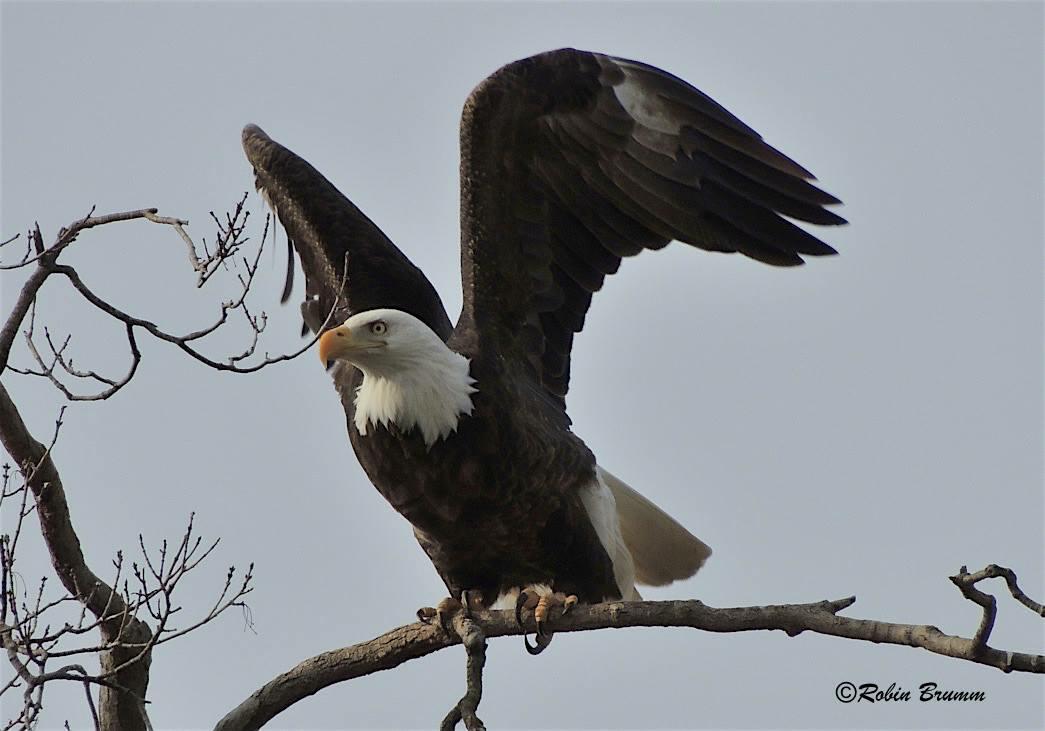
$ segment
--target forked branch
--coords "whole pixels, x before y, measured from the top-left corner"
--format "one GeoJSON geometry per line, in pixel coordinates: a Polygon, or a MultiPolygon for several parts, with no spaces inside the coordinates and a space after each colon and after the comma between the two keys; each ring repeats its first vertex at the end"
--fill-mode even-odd
{"type": "Polygon", "coordinates": [[[148,550],[141,536],[142,564],[132,564],[130,577],[125,577],[122,553],[114,561],[115,575],[110,583],[102,580],[88,566],[73,528],[61,481],[51,455],[63,422],[59,414],[53,439],[46,447],[30,436],[4,387],[0,384],[0,439],[19,465],[15,471],[22,483],[12,485],[12,470],[4,465],[0,503],[7,515],[11,501],[17,505],[12,532],[0,536],[0,642],[16,675],[0,691],[0,697],[17,688],[23,692],[22,712],[10,722],[21,728],[32,729],[37,722],[46,684],[62,680],[82,683],[96,728],[149,729],[145,706],[152,649],[207,624],[232,607],[246,608],[244,598],[251,590],[253,565],[240,576],[230,567],[221,593],[204,616],[182,627],[171,626],[172,617],[182,610],[173,597],[180,582],[209,556],[218,542],[205,543],[195,535],[192,519],[182,537],[170,550],[164,541],[158,550],[148,550]],[[48,597],[46,577],[32,593],[17,579],[16,554],[24,520],[36,512],[42,533],[64,592],[56,598],[48,597]],[[69,602],[81,605],[79,621],[55,622],[49,610],[69,602]],[[93,674],[76,662],[52,670],[53,664],[78,656],[99,659],[101,668],[93,674]],[[91,688],[99,690],[100,702],[95,706],[91,688]],[[101,639],[86,640],[87,634],[101,639]]]}
{"type": "MultiPolygon", "coordinates": [[[[105,400],[131,382],[142,358],[136,337],[139,330],[174,344],[200,361],[219,370],[249,372],[301,355],[312,343],[291,354],[265,358],[254,365],[240,365],[254,354],[267,317],[248,308],[246,299],[254,280],[269,224],[252,259],[239,255],[247,241],[245,197],[223,221],[212,215],[218,226],[217,240],[200,254],[185,230],[186,220],[161,216],[152,208],[95,216],[94,210],[61,230],[47,247],[37,225],[27,233],[25,251],[15,264],[1,265],[5,269],[31,268],[12,309],[0,329],[0,374],[13,373],[47,378],[68,400],[105,400]],[[74,268],[58,260],[82,232],[109,224],[141,219],[173,228],[189,247],[189,258],[201,287],[220,269],[233,272],[241,288],[237,297],[222,303],[217,321],[185,335],[172,335],[150,321],[126,313],[92,292],[74,268]],[[42,286],[54,274],[64,276],[88,302],[123,324],[131,360],[127,373],[117,378],[75,365],[68,353],[70,336],[56,337],[44,326],[41,340],[36,325],[36,301],[42,286]],[[241,353],[221,362],[205,356],[192,345],[219,329],[238,310],[252,331],[251,341],[241,353]],[[13,344],[20,329],[36,367],[15,369],[10,363],[13,344]],[[93,385],[97,392],[83,395],[66,386],[70,379],[93,385]]],[[[0,691],[0,695],[20,687],[24,697],[23,711],[12,723],[29,728],[36,724],[46,684],[65,679],[83,684],[96,728],[146,729],[150,727],[145,708],[152,648],[194,630],[235,606],[246,609],[243,599],[251,590],[252,568],[239,575],[230,567],[221,594],[203,617],[182,627],[171,626],[171,618],[181,609],[172,598],[178,583],[210,553],[216,543],[203,545],[194,534],[191,520],[182,540],[169,551],[165,542],[153,559],[140,538],[144,562],[125,575],[122,554],[117,557],[113,582],[107,583],[89,568],[74,530],[62,481],[51,455],[54,439],[47,447],[31,435],[5,385],[0,382],[0,440],[12,458],[23,484],[11,487],[11,472],[5,465],[0,502],[20,501],[14,532],[0,538],[0,641],[15,675],[0,691]],[[55,599],[45,597],[45,581],[32,596],[16,583],[15,552],[24,520],[34,511],[64,593],[55,599]],[[51,630],[48,610],[72,601],[81,605],[80,621],[51,630]],[[101,670],[91,674],[77,663],[51,670],[47,662],[82,655],[98,656],[101,670]],[[100,637],[100,641],[81,641],[88,632],[100,637]],[[91,689],[99,689],[99,703],[95,705],[91,689]]],[[[15,236],[0,244],[0,251],[17,240],[15,236]]],[[[55,439],[62,422],[61,414],[56,422],[55,439]]]]}
{"type": "MultiPolygon", "coordinates": [[[[921,648],[933,653],[995,667],[1003,671],[1045,673],[1045,656],[994,649],[977,639],[945,634],[935,626],[902,624],[842,616],[838,614],[855,603],[855,596],[842,599],[805,604],[722,608],[710,607],[699,601],[665,601],[617,602],[575,607],[570,614],[556,619],[554,629],[557,633],[628,627],[686,627],[714,632],[735,632],[778,629],[793,637],[806,632],[865,641],[921,648]]],[[[249,731],[260,728],[284,709],[330,685],[395,667],[403,663],[460,643],[469,634],[468,626],[455,621],[453,634],[445,631],[437,624],[418,623],[400,627],[370,641],[317,655],[269,681],[218,722],[216,731],[249,731]]],[[[520,628],[512,611],[472,612],[472,622],[483,639],[536,631],[530,616],[520,628]]],[[[444,730],[465,717],[464,711],[469,708],[474,715],[481,691],[481,666],[475,638],[468,654],[468,692],[443,723],[444,730]],[[474,697],[475,705],[465,702],[474,697]]],[[[978,580],[993,575],[1007,577],[1011,570],[987,567],[984,574],[967,575],[978,580]]],[[[1017,584],[1013,574],[1010,589],[1017,584]]],[[[1027,606],[1038,611],[1032,601],[1027,606]]]]}
{"type": "MultiPolygon", "coordinates": [[[[215,370],[250,374],[269,366],[296,358],[315,345],[318,334],[292,352],[275,355],[266,352],[258,359],[260,338],[268,322],[266,312],[252,309],[247,300],[254,284],[262,253],[269,236],[270,219],[266,218],[258,246],[250,257],[240,255],[250,238],[247,234],[249,212],[244,209],[246,195],[223,220],[211,213],[218,230],[213,242],[197,247],[185,229],[187,221],[174,217],[160,216],[153,207],[95,217],[93,209],[86,216],[61,229],[52,245],[44,246],[38,225],[25,238],[32,244],[18,262],[1,267],[13,269],[35,266],[22,288],[13,310],[0,331],[0,371],[46,378],[70,401],[106,400],[128,384],[136,373],[141,360],[136,334],[138,330],[177,347],[195,360],[215,370]],[[186,333],[170,332],[150,320],[126,312],[93,291],[73,266],[59,262],[59,257],[84,231],[108,224],[139,219],[173,228],[187,246],[190,263],[197,276],[197,286],[203,287],[218,271],[226,271],[234,276],[239,286],[236,296],[220,303],[218,317],[205,326],[186,333]],[[67,351],[71,336],[53,338],[49,328],[44,328],[45,346],[36,340],[35,307],[37,293],[50,275],[62,275],[91,306],[123,325],[131,361],[125,374],[118,377],[103,375],[93,370],[75,367],[67,351]],[[207,355],[198,347],[199,343],[229,323],[231,317],[237,313],[250,330],[250,340],[242,349],[222,359],[207,355]],[[16,334],[29,318],[23,333],[35,367],[14,367],[8,362],[16,334]],[[69,378],[103,387],[85,395],[67,385],[69,378]]],[[[336,300],[327,317],[328,322],[341,303],[336,300]]],[[[3,243],[14,243],[16,236],[3,243]]]]}

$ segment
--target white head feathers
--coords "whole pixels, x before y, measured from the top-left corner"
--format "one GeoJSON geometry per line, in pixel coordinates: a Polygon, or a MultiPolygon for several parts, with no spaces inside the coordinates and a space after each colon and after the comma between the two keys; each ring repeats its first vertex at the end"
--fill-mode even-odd
{"type": "Polygon", "coordinates": [[[452,350],[428,327],[414,316],[400,310],[378,309],[355,314],[339,327],[326,332],[319,341],[320,359],[329,364],[337,360],[350,362],[363,372],[363,381],[356,394],[354,425],[361,435],[366,435],[372,425],[396,426],[405,433],[417,427],[428,447],[456,430],[461,416],[471,414],[473,407],[470,395],[477,391],[470,375],[468,359],[452,350]]]}

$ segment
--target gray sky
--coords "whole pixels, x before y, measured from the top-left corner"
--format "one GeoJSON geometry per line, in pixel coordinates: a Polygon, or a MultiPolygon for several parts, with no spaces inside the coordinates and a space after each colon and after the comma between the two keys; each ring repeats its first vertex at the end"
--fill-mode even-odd
{"type": "MultiPolygon", "coordinates": [[[[1011,565],[1031,596],[1045,598],[1043,579],[1042,4],[966,4],[356,5],[2,4],[2,232],[5,238],[39,220],[46,238],[97,203],[99,213],[148,206],[189,219],[193,235],[212,237],[207,211],[227,209],[253,182],[238,141],[241,125],[253,121],[318,167],[382,227],[432,279],[452,313],[460,307],[457,241],[457,122],[464,97],[487,73],[513,59],[567,45],[644,60],[692,81],[817,175],[853,224],[825,235],[843,254],[790,272],[676,246],[628,261],[597,297],[574,352],[570,413],[600,462],[665,508],[716,550],[694,580],[645,594],[653,598],[699,598],[717,607],[859,596],[849,616],[931,624],[968,637],[980,614],[945,578],[960,566],[1011,565]]],[[[192,510],[203,535],[223,537],[215,558],[180,591],[186,620],[209,607],[229,564],[257,563],[251,634],[236,613],[155,652],[151,715],[158,728],[207,728],[259,685],[314,653],[372,638],[443,595],[443,586],[403,522],[366,481],[347,443],[341,408],[322,368],[311,355],[250,377],[216,374],[148,340],[135,383],[108,403],[71,406],[56,455],[88,562],[103,575],[117,549],[133,557],[139,531],[152,544],[178,537],[192,510]]],[[[633,630],[564,635],[539,659],[527,657],[518,638],[491,643],[481,715],[491,727],[625,727],[1043,727],[1043,681],[901,648],[783,634],[714,635],[687,630],[633,630]],[[968,706],[839,704],[833,690],[842,680],[986,691],[987,702],[968,706]]],[[[222,293],[198,293],[180,241],[169,230],[135,222],[83,235],[68,256],[98,293],[177,332],[212,318],[222,293]]],[[[463,690],[463,652],[452,650],[322,692],[277,718],[274,728],[432,727],[463,690]]],[[[56,281],[42,292],[40,321],[72,337],[78,364],[123,371],[126,361],[120,328],[97,318],[56,281]]],[[[298,308],[277,306],[283,257],[280,248],[265,256],[255,301],[270,313],[269,351],[297,348],[298,308]]],[[[991,644],[1001,649],[1043,652],[1043,624],[1005,595],[991,644]]],[[[60,401],[49,386],[5,377],[37,437],[49,435],[60,401]]],[[[45,727],[87,724],[80,688],[49,689],[45,727]]],[[[26,580],[48,571],[42,545],[28,542],[20,559],[26,580]]],[[[3,305],[8,310],[22,278],[4,273],[3,305]]],[[[208,352],[225,356],[243,343],[229,336],[208,352]]]]}

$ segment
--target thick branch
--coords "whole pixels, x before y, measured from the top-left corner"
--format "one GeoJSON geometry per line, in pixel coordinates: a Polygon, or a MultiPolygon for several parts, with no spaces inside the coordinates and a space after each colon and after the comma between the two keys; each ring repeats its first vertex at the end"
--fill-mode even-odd
{"type": "Polygon", "coordinates": [[[50,273],[46,268],[38,267],[31,275],[23,286],[13,309],[0,332],[0,374],[6,368],[10,355],[10,351],[19,328],[33,303],[37,293],[50,273]]]}
{"type": "MultiPolygon", "coordinates": [[[[129,616],[129,609],[121,597],[88,568],[72,524],[62,482],[49,450],[31,436],[5,387],[0,383],[0,441],[21,468],[35,499],[42,533],[51,556],[53,566],[64,587],[102,621],[100,627],[104,643],[113,645],[112,651],[101,653],[103,674],[113,671],[136,653],[135,648],[123,646],[147,643],[152,633],[144,622],[129,616]]],[[[143,657],[141,661],[123,668],[114,676],[114,683],[129,692],[102,687],[100,716],[113,720],[120,729],[146,729],[148,725],[143,702],[147,690],[149,657],[143,657]]]]}
{"type": "Polygon", "coordinates": [[[482,695],[483,671],[486,658],[486,638],[478,624],[462,611],[454,616],[453,629],[465,647],[467,655],[466,668],[466,692],[443,720],[440,726],[441,731],[452,731],[460,721],[464,722],[467,731],[485,731],[485,726],[476,714],[482,695]]]}
{"type": "MultiPolygon", "coordinates": [[[[934,626],[899,624],[838,616],[838,612],[855,603],[855,596],[845,599],[808,604],[726,608],[714,608],[697,601],[621,602],[575,607],[569,615],[556,619],[555,632],[632,627],[687,627],[716,632],[734,632],[758,630],[782,630],[794,637],[804,631],[865,641],[919,647],[937,654],[963,659],[1009,671],[1045,673],[1045,656],[1003,651],[987,647],[978,652],[974,639],[947,635],[934,626]]],[[[439,626],[416,623],[395,629],[370,641],[318,655],[307,660],[262,686],[217,724],[216,731],[245,731],[258,729],[290,705],[333,684],[388,669],[461,642],[457,636],[445,633],[439,626]]],[[[473,618],[487,638],[523,634],[512,612],[473,612],[473,618]]],[[[532,619],[525,631],[533,632],[532,619]]]]}

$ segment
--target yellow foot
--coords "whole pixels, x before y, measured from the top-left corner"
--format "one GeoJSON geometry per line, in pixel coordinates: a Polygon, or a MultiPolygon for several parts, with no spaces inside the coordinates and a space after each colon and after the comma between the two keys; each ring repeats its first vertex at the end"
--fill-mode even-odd
{"type": "Polygon", "coordinates": [[[463,590],[461,594],[461,600],[451,596],[443,599],[434,607],[422,607],[417,610],[416,615],[423,624],[431,624],[433,619],[437,619],[439,624],[445,631],[450,632],[450,626],[453,616],[459,612],[464,612],[464,616],[470,617],[472,611],[477,611],[483,608],[482,594],[476,590],[463,590]]]}
{"type": "Polygon", "coordinates": [[[554,615],[554,610],[561,608],[560,616],[565,616],[578,601],[576,596],[552,591],[545,586],[536,585],[520,590],[516,604],[516,620],[522,626],[522,610],[527,609],[533,611],[537,630],[536,639],[536,644],[531,645],[524,632],[524,644],[528,652],[533,655],[540,654],[551,642],[554,633],[548,628],[549,619],[554,615]]]}

